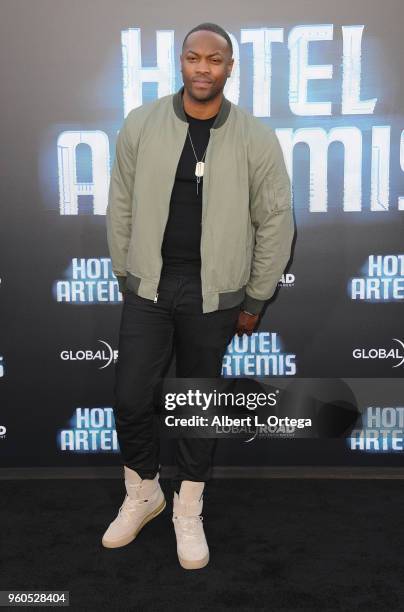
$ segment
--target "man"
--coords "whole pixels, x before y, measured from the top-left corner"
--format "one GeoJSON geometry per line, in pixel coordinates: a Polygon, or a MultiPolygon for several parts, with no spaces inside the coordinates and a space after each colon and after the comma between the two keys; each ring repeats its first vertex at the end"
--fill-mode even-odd
{"type": "MultiPolygon", "coordinates": [[[[103,545],[107,547],[123,546],[133,540],[144,525],[164,509],[166,502],[159,484],[159,441],[153,414],[153,389],[166,371],[175,349],[177,377],[220,377],[223,355],[234,334],[252,333],[265,303],[273,294],[289,258],[294,231],[290,184],[279,142],[273,130],[225,98],[223,90],[234,63],[231,39],[220,26],[205,22],[191,30],[185,38],[180,59],[184,86],[177,92],[141,106],[130,111],[118,136],[107,210],[107,236],[113,269],[124,297],[116,369],[114,414],[119,444],[124,461],[126,496],[117,516],[103,536],[103,545]]],[[[186,569],[202,568],[209,562],[209,551],[202,523],[203,492],[210,477],[216,439],[180,438],[177,443],[172,522],[175,530],[179,563],[186,569]]]]}

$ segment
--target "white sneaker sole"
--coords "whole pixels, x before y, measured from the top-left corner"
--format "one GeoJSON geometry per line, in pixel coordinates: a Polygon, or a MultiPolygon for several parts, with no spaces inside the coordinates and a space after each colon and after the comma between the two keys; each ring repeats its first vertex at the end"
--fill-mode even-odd
{"type": "Polygon", "coordinates": [[[185,569],[199,569],[204,567],[208,564],[209,560],[209,552],[203,559],[199,560],[186,560],[182,558],[178,555],[178,558],[181,566],[185,569]]]}
{"type": "Polygon", "coordinates": [[[165,509],[166,505],[166,500],[164,499],[162,503],[158,507],[145,517],[141,523],[137,528],[136,531],[131,533],[124,537],[117,540],[106,540],[104,537],[102,540],[102,545],[107,548],[116,548],[124,546],[132,542],[136,537],[142,528],[150,521],[161,513],[165,509]]]}

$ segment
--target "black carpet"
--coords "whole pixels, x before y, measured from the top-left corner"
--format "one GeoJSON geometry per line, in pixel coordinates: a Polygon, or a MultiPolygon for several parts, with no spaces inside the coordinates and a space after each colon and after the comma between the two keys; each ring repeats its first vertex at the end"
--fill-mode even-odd
{"type": "Polygon", "coordinates": [[[102,534],[115,515],[124,497],[123,480],[73,480],[1,481],[1,553],[0,590],[70,590],[70,609],[81,611],[116,610],[305,610],[309,611],[344,610],[377,611],[404,610],[404,509],[404,488],[402,480],[215,479],[210,482],[204,502],[204,524],[211,555],[210,565],[200,570],[182,570],[177,561],[174,532],[171,520],[172,496],[169,479],[160,481],[167,496],[167,507],[161,515],[145,526],[134,542],[121,549],[104,549],[101,544],[102,534]]]}

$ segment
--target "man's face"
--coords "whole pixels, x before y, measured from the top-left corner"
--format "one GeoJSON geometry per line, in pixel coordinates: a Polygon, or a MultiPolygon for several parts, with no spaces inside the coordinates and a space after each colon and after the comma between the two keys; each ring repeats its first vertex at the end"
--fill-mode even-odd
{"type": "Polygon", "coordinates": [[[230,75],[234,61],[231,57],[231,53],[226,41],[222,36],[210,31],[201,30],[193,33],[187,38],[183,52],[180,57],[181,63],[181,68],[184,86],[190,96],[195,99],[201,101],[205,101],[215,98],[223,89],[227,79],[230,75]]]}

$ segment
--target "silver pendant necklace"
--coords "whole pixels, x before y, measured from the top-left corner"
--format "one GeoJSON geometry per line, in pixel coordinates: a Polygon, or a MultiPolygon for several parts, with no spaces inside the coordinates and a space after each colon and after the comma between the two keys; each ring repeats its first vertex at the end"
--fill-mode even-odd
{"type": "Polygon", "coordinates": [[[200,181],[201,177],[203,177],[204,171],[204,166],[205,164],[203,160],[204,160],[206,154],[207,148],[207,146],[201,160],[199,162],[198,160],[193,143],[191,137],[190,133],[189,128],[189,126],[187,131],[194,154],[196,161],[195,172],[196,180],[197,196],[198,194],[198,188],[200,181]]]}

